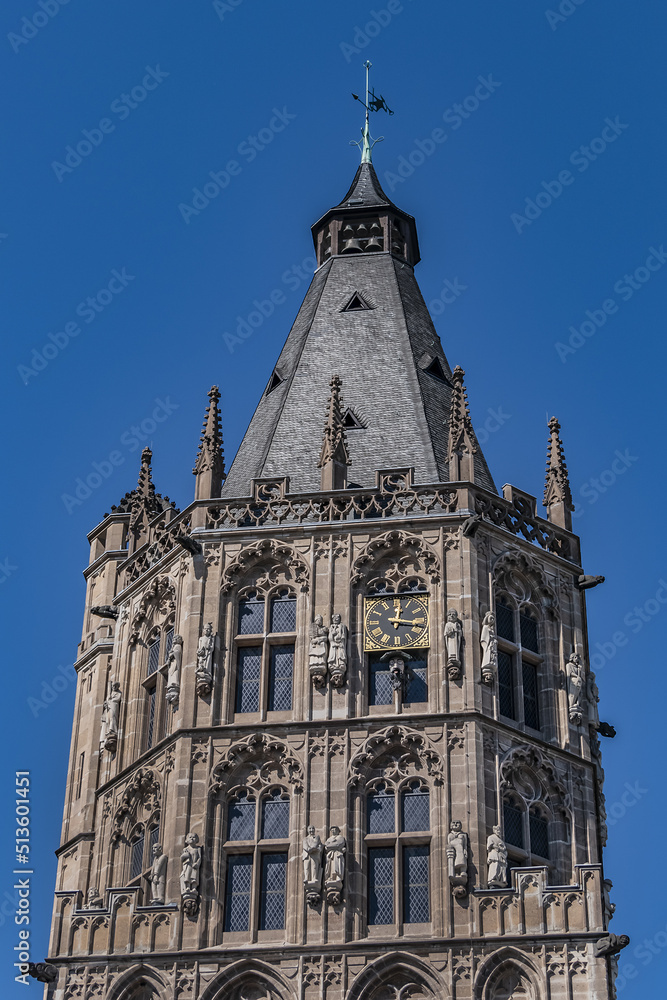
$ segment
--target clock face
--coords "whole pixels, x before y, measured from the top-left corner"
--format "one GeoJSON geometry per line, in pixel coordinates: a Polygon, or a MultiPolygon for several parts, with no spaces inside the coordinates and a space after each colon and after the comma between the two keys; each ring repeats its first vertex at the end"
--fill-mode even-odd
{"type": "Polygon", "coordinates": [[[364,609],[364,651],[423,648],[430,646],[429,631],[429,612],[428,597],[424,595],[387,595],[375,598],[366,598],[364,609]]]}

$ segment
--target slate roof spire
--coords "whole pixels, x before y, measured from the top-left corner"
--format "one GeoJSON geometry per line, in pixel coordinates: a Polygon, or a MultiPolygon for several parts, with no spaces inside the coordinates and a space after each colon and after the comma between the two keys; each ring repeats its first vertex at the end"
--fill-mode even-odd
{"type": "Polygon", "coordinates": [[[550,436],[548,445],[546,475],[544,495],[544,503],[547,509],[548,519],[558,525],[572,531],[571,513],[574,509],[568,474],[560,432],[560,424],[556,417],[552,417],[548,422],[550,436]]]}
{"type": "Polygon", "coordinates": [[[346,435],[344,426],[341,393],[342,382],[338,375],[334,375],[330,382],[331,394],[329,399],[327,416],[318,466],[321,470],[321,489],[326,491],[345,488],[347,484],[347,469],[351,463],[347,445],[346,435]]]}
{"type": "Polygon", "coordinates": [[[218,404],[220,397],[220,392],[218,386],[213,386],[208,393],[210,401],[206,409],[206,415],[203,425],[198,452],[193,472],[196,477],[195,500],[219,498],[225,476],[223,442],[220,414],[218,404]]]}

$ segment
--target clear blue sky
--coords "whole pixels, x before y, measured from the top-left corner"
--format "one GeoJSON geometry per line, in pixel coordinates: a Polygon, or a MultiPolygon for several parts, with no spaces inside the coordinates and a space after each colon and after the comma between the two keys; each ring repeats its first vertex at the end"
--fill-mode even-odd
{"type": "MultiPolygon", "coordinates": [[[[664,634],[667,618],[664,547],[652,506],[664,488],[664,435],[657,402],[664,397],[664,311],[667,291],[665,149],[665,11],[662,6],[591,0],[576,5],[520,0],[410,0],[370,3],[251,0],[88,3],[72,0],[49,17],[35,0],[4,0],[0,34],[0,70],[4,104],[0,250],[4,292],[3,387],[6,477],[0,594],[5,612],[2,753],[3,824],[0,913],[12,896],[14,770],[29,769],[33,780],[33,958],[43,959],[47,943],[73,703],[72,683],[35,715],[27,699],[64,686],[59,669],[73,662],[80,633],[88,532],[136,481],[142,444],[153,445],[156,487],[184,507],[193,496],[192,467],[209,386],[221,385],[227,458],[232,458],[307,287],[298,269],[312,253],[309,226],[343,195],[356,168],[360,110],[349,94],[363,87],[363,60],[373,60],[375,83],[396,114],[372,122],[386,137],[375,149],[375,165],[388,193],[417,219],[423,260],[416,272],[451,364],[465,367],[471,407],[494,477],[542,497],[548,414],[561,420],[587,571],[608,577],[588,598],[592,644],[600,643],[601,713],[620,733],[604,744],[610,835],[605,860],[618,910],[611,930],[633,937],[620,966],[636,970],[619,994],[625,1000],[660,994],[667,965],[667,919],[655,889],[664,865],[664,634]],[[285,298],[248,339],[228,350],[229,335],[277,288],[285,298]],[[225,188],[195,215],[178,208],[234,160],[225,188]],[[109,474],[78,504],[66,499],[97,467],[109,474]]],[[[10,980],[15,927],[2,915],[2,996],[24,995],[10,980]]]]}

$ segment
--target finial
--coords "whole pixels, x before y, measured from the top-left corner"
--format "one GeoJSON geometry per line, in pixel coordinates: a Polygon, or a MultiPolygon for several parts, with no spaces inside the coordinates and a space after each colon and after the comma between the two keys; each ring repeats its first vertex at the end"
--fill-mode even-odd
{"type": "Polygon", "coordinates": [[[222,484],[225,478],[223,444],[221,421],[218,405],[220,398],[220,392],[218,386],[213,386],[208,393],[210,401],[206,409],[206,414],[200,439],[199,447],[193,473],[197,478],[196,482],[195,499],[210,499],[219,497],[221,492],[222,484]]]}
{"type": "Polygon", "coordinates": [[[449,462],[450,482],[465,481],[474,482],[474,456],[477,451],[469,410],[466,390],[464,380],[465,371],[457,365],[452,373],[452,391],[449,422],[448,452],[447,457],[449,462]]]}
{"type": "Polygon", "coordinates": [[[548,447],[544,499],[544,504],[547,508],[548,519],[568,530],[572,529],[571,513],[574,509],[568,474],[562,442],[560,436],[560,424],[556,417],[552,417],[548,422],[550,435],[548,447]]]}
{"type": "Polygon", "coordinates": [[[140,469],[137,488],[132,492],[130,524],[129,528],[135,539],[135,548],[142,544],[141,540],[148,532],[149,522],[156,512],[156,504],[155,487],[152,480],[152,471],[151,467],[152,455],[151,449],[147,447],[142,450],[140,469]]]}
{"type": "Polygon", "coordinates": [[[371,139],[369,124],[369,112],[382,110],[390,115],[394,113],[387,105],[385,100],[381,95],[376,96],[373,90],[369,88],[369,72],[372,65],[368,60],[363,64],[366,71],[365,96],[365,102],[356,94],[351,95],[365,107],[365,122],[362,130],[362,139],[357,141],[351,140],[350,144],[359,146],[361,153],[361,163],[372,163],[372,149],[375,143],[382,141],[385,137],[381,136],[374,140],[371,139]]]}
{"type": "Polygon", "coordinates": [[[347,481],[347,469],[351,463],[347,446],[346,434],[344,428],[341,395],[342,382],[339,376],[333,375],[330,382],[331,392],[328,404],[328,408],[321,451],[318,466],[322,471],[321,484],[323,490],[344,489],[347,481]]]}

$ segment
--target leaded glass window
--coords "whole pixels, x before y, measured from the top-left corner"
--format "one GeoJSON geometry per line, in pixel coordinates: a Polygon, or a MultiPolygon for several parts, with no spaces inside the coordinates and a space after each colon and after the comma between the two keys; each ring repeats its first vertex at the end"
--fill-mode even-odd
{"type": "Polygon", "coordinates": [[[513,609],[501,602],[496,602],[496,623],[497,635],[514,643],[514,614],[513,609]]]}
{"type": "Polygon", "coordinates": [[[150,676],[158,670],[160,657],[160,638],[159,634],[149,643],[148,658],[147,676],[150,676]]]}
{"type": "Polygon", "coordinates": [[[523,826],[523,815],[520,809],[506,801],[503,806],[504,834],[504,839],[507,844],[513,846],[523,849],[524,845],[523,826]]]}
{"type": "Polygon", "coordinates": [[[429,846],[405,846],[403,850],[403,873],[404,907],[403,918],[406,923],[426,922],[430,921],[429,892],[429,846]]]}
{"type": "Polygon", "coordinates": [[[538,639],[537,622],[530,616],[520,613],[519,617],[520,623],[521,646],[535,653],[539,653],[538,639]]]}
{"type": "Polygon", "coordinates": [[[368,850],[369,873],[369,924],[380,925],[393,923],[394,869],[394,847],[389,848],[372,848],[368,850]]]}
{"type": "Polygon", "coordinates": [[[531,810],[529,816],[530,844],[530,849],[531,853],[545,859],[549,859],[549,848],[548,823],[546,819],[535,810],[531,810]]]}
{"type": "Polygon", "coordinates": [[[156,686],[154,685],[148,690],[148,713],[147,736],[147,749],[151,748],[153,744],[156,709],[156,686]]]}
{"type": "Polygon", "coordinates": [[[255,593],[251,593],[244,599],[239,602],[239,613],[238,634],[245,635],[259,635],[264,633],[264,613],[265,603],[264,598],[255,593]]]}
{"type": "Polygon", "coordinates": [[[427,673],[427,664],[426,659],[414,659],[409,662],[407,673],[407,681],[405,699],[406,703],[428,702],[427,673]]]}
{"type": "Polygon", "coordinates": [[[402,832],[411,832],[426,831],[430,829],[430,797],[428,789],[421,786],[417,782],[413,784],[404,790],[401,797],[401,824],[402,832]]]}
{"type": "Polygon", "coordinates": [[[262,805],[262,825],[261,838],[266,839],[286,839],[289,835],[289,799],[282,797],[281,791],[277,790],[264,798],[262,805]]]}
{"type": "Polygon", "coordinates": [[[253,859],[252,855],[232,855],[228,857],[225,897],[225,920],[224,927],[225,931],[245,931],[249,929],[252,882],[253,859]]]}
{"type": "Polygon", "coordinates": [[[505,652],[498,651],[498,691],[500,714],[505,716],[511,719],[515,719],[514,696],[513,663],[511,655],[505,652]]]}
{"type": "Polygon", "coordinates": [[[261,856],[260,903],[260,930],[272,930],[285,928],[285,901],[287,858],[287,853],[268,853],[261,856]]]}
{"type": "Polygon", "coordinates": [[[256,803],[246,790],[240,793],[235,800],[230,801],[228,808],[227,839],[231,841],[255,840],[255,813],[256,803]]]}
{"type": "Polygon", "coordinates": [[[144,848],[145,840],[144,833],[142,832],[132,841],[130,873],[130,879],[133,880],[142,874],[143,868],[144,848]]]}
{"type": "Polygon", "coordinates": [[[296,598],[291,595],[288,590],[281,592],[271,600],[270,627],[270,633],[296,632],[296,598]]]}
{"type": "Polygon", "coordinates": [[[378,658],[373,658],[370,664],[370,704],[375,705],[391,705],[393,702],[393,690],[388,662],[384,662],[378,658]]]}
{"type": "Polygon", "coordinates": [[[152,849],[155,845],[159,843],[160,830],[159,825],[156,825],[151,828],[149,838],[149,844],[151,852],[151,860],[152,858],[152,849]]]}
{"type": "Polygon", "coordinates": [[[292,707],[292,687],[294,652],[294,645],[286,645],[284,646],[272,646],[270,652],[269,699],[268,707],[269,711],[289,711],[292,707]]]}
{"type": "Polygon", "coordinates": [[[250,647],[241,647],[238,651],[237,682],[236,697],[236,712],[258,712],[260,703],[260,690],[262,651],[260,645],[250,647]]]}
{"type": "Polygon", "coordinates": [[[165,633],[165,646],[164,661],[166,662],[173,645],[174,633],[174,628],[173,626],[165,633]]]}
{"type": "Polygon", "coordinates": [[[367,796],[367,833],[372,834],[393,833],[395,829],[395,798],[393,792],[387,789],[385,785],[380,785],[367,796]]]}
{"type": "Polygon", "coordinates": [[[538,694],[537,677],[537,666],[522,660],[523,697],[524,705],[524,721],[526,725],[538,731],[540,727],[539,716],[538,694]]]}

